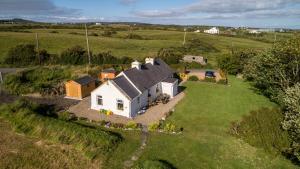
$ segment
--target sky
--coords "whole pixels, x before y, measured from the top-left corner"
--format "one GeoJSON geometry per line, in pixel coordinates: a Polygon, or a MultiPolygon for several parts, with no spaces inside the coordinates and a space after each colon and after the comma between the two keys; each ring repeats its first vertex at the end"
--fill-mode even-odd
{"type": "Polygon", "coordinates": [[[244,26],[250,27],[279,28],[300,28],[300,0],[0,0],[0,19],[20,18],[46,22],[105,22],[138,22],[162,24],[196,25],[229,26],[239,27],[244,26]]]}

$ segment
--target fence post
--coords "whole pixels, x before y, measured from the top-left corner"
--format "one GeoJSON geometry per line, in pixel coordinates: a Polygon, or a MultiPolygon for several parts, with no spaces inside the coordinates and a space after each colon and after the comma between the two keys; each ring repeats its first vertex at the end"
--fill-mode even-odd
{"type": "Polygon", "coordinates": [[[0,70],[0,95],[2,95],[2,85],[3,81],[2,72],[0,70]]]}

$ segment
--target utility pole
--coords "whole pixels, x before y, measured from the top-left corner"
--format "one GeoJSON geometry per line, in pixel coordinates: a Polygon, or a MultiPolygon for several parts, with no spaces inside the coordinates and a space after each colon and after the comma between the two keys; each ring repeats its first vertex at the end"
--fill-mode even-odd
{"type": "Polygon", "coordinates": [[[39,46],[38,33],[34,34],[37,36],[35,36],[36,40],[36,48],[39,61],[39,64],[41,64],[41,60],[39,50],[39,46]]]}
{"type": "Polygon", "coordinates": [[[90,66],[91,62],[90,50],[89,46],[88,33],[87,26],[85,23],[86,40],[87,45],[88,59],[88,63],[90,66]]]}
{"type": "MultiPolygon", "coordinates": [[[[3,79],[2,72],[0,72],[0,83],[3,83],[3,79]]],[[[1,90],[1,89],[0,88],[0,90],[1,90]]]]}
{"type": "Polygon", "coordinates": [[[186,33],[186,27],[184,30],[184,34],[183,47],[185,45],[186,41],[186,35],[187,31],[186,33]]]}

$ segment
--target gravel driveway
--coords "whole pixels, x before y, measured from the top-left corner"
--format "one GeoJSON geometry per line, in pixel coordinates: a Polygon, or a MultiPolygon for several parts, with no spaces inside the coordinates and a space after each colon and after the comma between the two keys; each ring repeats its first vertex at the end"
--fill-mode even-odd
{"type": "Polygon", "coordinates": [[[152,123],[157,122],[166,116],[165,115],[165,114],[172,110],[179,101],[183,99],[185,95],[184,92],[181,92],[166,104],[161,104],[154,106],[150,108],[143,114],[136,117],[132,119],[121,116],[115,115],[108,116],[103,114],[100,114],[99,111],[93,110],[90,108],[91,102],[90,96],[85,98],[80,102],[76,105],[70,107],[68,111],[75,114],[76,116],[81,117],[88,118],[86,119],[97,121],[105,120],[106,121],[110,121],[114,123],[121,123],[126,124],[130,121],[135,121],[136,123],[140,123],[144,125],[148,125],[152,123]]]}

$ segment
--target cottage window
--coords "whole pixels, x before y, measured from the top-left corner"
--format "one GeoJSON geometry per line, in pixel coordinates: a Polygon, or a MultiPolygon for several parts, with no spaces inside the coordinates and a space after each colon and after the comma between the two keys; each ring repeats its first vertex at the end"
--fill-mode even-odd
{"type": "Polygon", "coordinates": [[[159,86],[157,84],[156,89],[156,93],[159,93],[159,86]]]}
{"type": "Polygon", "coordinates": [[[124,104],[122,100],[117,100],[117,109],[120,110],[124,110],[124,104]]]}
{"type": "Polygon", "coordinates": [[[97,104],[99,105],[103,105],[103,100],[102,96],[97,96],[97,104]]]}
{"type": "Polygon", "coordinates": [[[140,104],[140,97],[137,98],[137,103],[140,104]]]}

